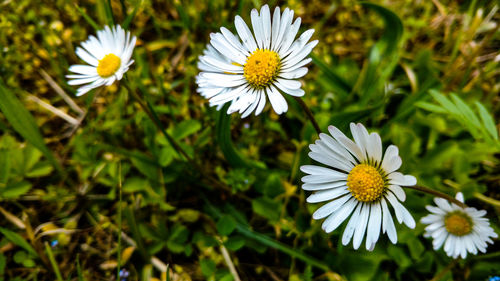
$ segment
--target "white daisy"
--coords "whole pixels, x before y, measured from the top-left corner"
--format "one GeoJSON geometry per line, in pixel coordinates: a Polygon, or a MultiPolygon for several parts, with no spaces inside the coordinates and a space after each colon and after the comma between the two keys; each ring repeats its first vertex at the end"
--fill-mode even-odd
{"type": "MultiPolygon", "coordinates": [[[[466,259],[467,253],[476,254],[480,251],[486,253],[487,243],[493,244],[492,238],[499,237],[489,225],[489,220],[485,218],[486,210],[479,210],[471,207],[463,208],[453,203],[450,205],[448,201],[442,198],[435,198],[434,201],[437,206],[426,206],[426,209],[432,213],[422,218],[421,222],[428,225],[425,229],[424,237],[433,237],[433,247],[436,251],[444,245],[444,250],[448,256],[455,258],[461,257],[466,259]]],[[[464,202],[463,194],[459,192],[455,198],[461,202],[464,202]]]]}
{"type": "Polygon", "coordinates": [[[311,151],[308,155],[313,159],[332,168],[310,165],[301,166],[301,171],[310,175],[302,177],[304,190],[315,192],[306,199],[308,203],[328,202],[313,213],[313,219],[321,219],[326,218],[322,225],[323,231],[330,233],[351,216],[342,237],[342,245],[347,245],[353,237],[353,249],[359,249],[366,232],[366,250],[373,250],[381,232],[387,234],[391,242],[395,244],[397,240],[397,232],[388,205],[392,206],[399,223],[404,223],[411,228],[415,228],[415,222],[412,216],[401,203],[407,198],[401,186],[409,186],[417,184],[415,177],[395,171],[403,164],[396,146],[390,144],[383,157],[381,137],[376,133],[369,134],[362,124],[351,123],[350,126],[354,141],[348,138],[334,126],[329,126],[330,135],[321,133],[319,140],[309,146],[311,151]]]}
{"type": "Polygon", "coordinates": [[[108,86],[114,83],[115,80],[120,80],[125,72],[128,71],[129,67],[134,61],[130,59],[136,42],[136,36],[131,36],[130,32],[124,30],[118,25],[112,28],[106,26],[104,30],[97,31],[97,38],[91,35],[89,39],[80,45],[84,48],[76,47],[76,54],[89,65],[72,65],[68,70],[76,74],[67,75],[66,77],[74,80],[68,80],[68,85],[79,85],[88,84],[79,88],[76,95],[80,96],[95,88],[105,85],[108,86]]]}
{"type": "Polygon", "coordinates": [[[238,35],[234,34],[224,27],[220,27],[222,32],[210,34],[211,40],[204,52],[199,58],[198,66],[201,71],[196,78],[199,93],[210,101],[210,106],[217,106],[219,110],[225,103],[232,102],[228,110],[228,114],[238,111],[243,118],[255,111],[255,115],[261,114],[266,102],[266,94],[274,110],[278,115],[288,110],[287,102],[281,93],[299,97],[304,95],[299,78],[303,77],[309,70],[304,66],[312,60],[306,57],[317,44],[317,40],[307,43],[314,33],[313,29],[307,30],[295,41],[301,22],[300,16],[292,24],[294,11],[286,8],[282,14],[279,7],[275,8],[272,20],[268,5],[264,5],[259,12],[254,8],[251,13],[253,34],[240,16],[235,16],[235,25],[238,35]]]}

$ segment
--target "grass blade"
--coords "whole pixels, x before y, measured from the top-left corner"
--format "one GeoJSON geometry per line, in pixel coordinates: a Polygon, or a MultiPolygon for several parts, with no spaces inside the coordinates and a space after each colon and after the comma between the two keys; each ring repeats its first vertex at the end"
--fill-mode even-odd
{"type": "Polygon", "coordinates": [[[47,146],[32,115],[19,100],[15,94],[6,88],[4,86],[2,81],[0,81],[0,110],[12,126],[23,138],[29,142],[44,154],[44,155],[62,175],[64,172],[61,166],[47,146]]]}
{"type": "Polygon", "coordinates": [[[5,238],[16,245],[20,246],[22,248],[34,256],[38,257],[38,255],[34,248],[21,236],[15,232],[9,230],[2,227],[0,227],[0,233],[2,233],[5,238]]]}
{"type": "Polygon", "coordinates": [[[313,54],[310,54],[310,58],[311,57],[314,64],[320,68],[320,69],[325,75],[329,80],[329,81],[333,87],[335,87],[342,96],[347,96],[352,90],[351,86],[341,77],[331,70],[331,67],[329,66],[317,56],[313,54]]]}
{"type": "Polygon", "coordinates": [[[382,36],[371,49],[368,60],[363,69],[355,87],[361,96],[361,100],[362,104],[366,104],[375,93],[381,89],[397,64],[399,57],[398,52],[398,48],[403,37],[403,25],[401,19],[392,11],[376,4],[368,2],[360,2],[363,6],[374,11],[380,15],[384,21],[384,32],[382,36]]]}
{"type": "Polygon", "coordinates": [[[75,6],[77,10],[82,16],[88,24],[92,26],[96,31],[102,29],[93,19],[89,16],[88,15],[84,10],[77,5],[75,5],[75,6]]]}
{"type": "Polygon", "coordinates": [[[235,149],[232,143],[231,135],[230,122],[230,115],[226,113],[229,106],[228,102],[222,109],[217,112],[216,129],[216,133],[217,141],[227,161],[234,167],[249,167],[249,165],[235,149]]]}
{"type": "Polygon", "coordinates": [[[58,267],[57,261],[56,261],[51,248],[48,243],[49,242],[45,242],[45,249],[48,257],[52,266],[57,279],[57,281],[63,281],[63,280],[62,276],[58,267]]]}
{"type": "MultiPolygon", "coordinates": [[[[291,256],[300,260],[312,266],[316,267],[325,271],[330,271],[329,266],[316,259],[309,256],[287,245],[274,240],[266,235],[255,232],[247,227],[247,226],[237,221],[235,229],[241,234],[262,244],[280,251],[291,256]]],[[[222,217],[222,213],[211,204],[207,199],[203,197],[204,200],[208,206],[210,211],[213,213],[214,217],[218,218],[222,217]]]]}
{"type": "Polygon", "coordinates": [[[476,101],[476,105],[478,109],[480,117],[484,126],[488,132],[492,137],[494,140],[498,140],[498,132],[494,121],[490,114],[487,110],[481,103],[476,101]]]}
{"type": "Polygon", "coordinates": [[[134,18],[140,7],[142,6],[143,2],[142,0],[138,3],[140,4],[137,4],[132,12],[133,13],[128,14],[127,16],[122,24],[123,29],[128,30],[128,28],[131,22],[134,18]]]}

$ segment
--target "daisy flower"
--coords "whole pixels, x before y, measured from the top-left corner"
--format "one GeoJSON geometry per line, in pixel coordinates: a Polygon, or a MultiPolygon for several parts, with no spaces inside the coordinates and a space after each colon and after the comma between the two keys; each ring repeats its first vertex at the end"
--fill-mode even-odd
{"type": "Polygon", "coordinates": [[[275,8],[272,19],[268,5],[264,5],[259,12],[254,8],[251,12],[252,33],[247,25],[240,16],[235,16],[236,35],[223,26],[220,32],[210,34],[210,41],[203,55],[199,57],[198,67],[201,71],[196,78],[199,93],[210,101],[210,106],[217,106],[218,111],[225,103],[232,102],[226,113],[230,114],[237,111],[245,118],[253,112],[257,115],[261,113],[266,103],[266,95],[277,115],[288,111],[288,105],[282,93],[299,97],[304,95],[301,84],[297,79],[303,77],[309,70],[304,66],[312,60],[306,57],[317,44],[317,40],[307,43],[314,32],[313,28],[302,33],[295,41],[301,22],[300,16],[293,22],[294,11],[286,8],[282,14],[279,7],[275,8]]]}
{"type": "Polygon", "coordinates": [[[106,25],[105,29],[97,32],[97,38],[91,35],[89,39],[80,45],[84,48],[76,47],[76,54],[89,65],[72,65],[68,71],[75,73],[65,76],[73,80],[68,81],[68,85],[80,85],[87,84],[78,88],[76,96],[80,96],[95,88],[105,85],[108,86],[114,83],[115,80],[120,80],[125,72],[128,71],[129,67],[134,61],[130,59],[136,42],[136,37],[127,32],[118,25],[112,28],[106,25]]]}
{"type": "MultiPolygon", "coordinates": [[[[487,243],[493,244],[492,238],[499,237],[489,225],[489,220],[483,217],[487,214],[485,210],[479,210],[471,207],[463,208],[452,203],[451,206],[448,201],[442,198],[435,198],[434,201],[437,206],[426,206],[426,209],[432,213],[420,219],[423,224],[428,224],[424,237],[433,237],[433,247],[436,251],[444,245],[444,250],[448,256],[455,258],[459,256],[466,259],[467,253],[476,254],[480,251],[486,253],[487,243]]],[[[459,192],[456,196],[456,199],[463,203],[464,199],[463,194],[459,192]]]]}
{"type": "Polygon", "coordinates": [[[301,166],[301,171],[308,174],[302,178],[304,190],[315,192],[306,199],[308,203],[328,202],[313,213],[313,218],[318,220],[326,218],[322,225],[323,230],[328,233],[336,229],[350,216],[349,220],[342,237],[342,244],[347,245],[353,239],[353,249],[359,249],[366,232],[366,250],[373,250],[381,232],[387,234],[391,242],[395,244],[397,240],[397,233],[389,206],[394,210],[398,222],[406,224],[410,228],[415,228],[415,222],[412,216],[400,202],[405,201],[406,197],[405,193],[401,186],[410,186],[416,184],[416,178],[396,171],[401,166],[402,161],[398,154],[398,147],[390,145],[383,156],[381,137],[376,133],[369,134],[364,125],[351,123],[350,128],[354,141],[345,136],[340,130],[333,126],[328,127],[330,135],[321,133],[319,140],[309,146],[311,151],[308,155],[314,160],[329,167],[310,165],[301,166]]]}

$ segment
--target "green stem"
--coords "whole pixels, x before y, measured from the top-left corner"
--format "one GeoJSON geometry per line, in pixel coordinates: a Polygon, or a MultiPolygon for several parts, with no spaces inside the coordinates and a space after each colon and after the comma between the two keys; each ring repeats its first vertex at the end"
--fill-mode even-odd
{"type": "Polygon", "coordinates": [[[405,186],[403,187],[413,189],[415,190],[433,195],[439,197],[443,198],[463,208],[467,208],[468,206],[462,202],[461,202],[453,197],[450,196],[446,194],[426,187],[416,185],[414,186],[405,186]]]}
{"type": "Polygon", "coordinates": [[[473,193],[474,197],[482,201],[492,205],[496,207],[500,207],[500,201],[489,197],[477,192],[473,193]]]}
{"type": "Polygon", "coordinates": [[[117,280],[120,280],[120,276],[121,258],[121,250],[120,252],[121,246],[121,242],[122,222],[122,177],[121,162],[119,162],[119,175],[118,173],[119,179],[118,185],[119,191],[119,196],[118,217],[118,230],[119,228],[118,235],[118,241],[117,260],[117,280]]]}
{"type": "Polygon", "coordinates": [[[306,114],[308,118],[311,122],[313,126],[318,134],[318,136],[322,132],[312,112],[309,108],[305,103],[302,98],[298,97],[294,97],[295,99],[299,104],[302,108],[306,114]]]}
{"type": "Polygon", "coordinates": [[[51,248],[48,243],[49,242],[45,242],[45,248],[46,252],[55,274],[58,281],[63,281],[61,274],[54,256],[51,248]]]}

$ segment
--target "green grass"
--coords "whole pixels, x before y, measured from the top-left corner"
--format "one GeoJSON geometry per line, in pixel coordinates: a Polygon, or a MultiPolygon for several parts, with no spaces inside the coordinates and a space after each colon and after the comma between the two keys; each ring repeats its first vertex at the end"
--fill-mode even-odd
{"type": "MultiPolygon", "coordinates": [[[[129,273],[127,280],[233,280],[238,277],[242,280],[432,280],[484,280],[500,273],[498,239],[485,253],[455,262],[442,251],[433,251],[431,240],[423,237],[424,226],[417,221],[428,213],[423,207],[432,203],[432,196],[407,189],[405,205],[418,223],[414,231],[397,224],[398,244],[393,246],[383,234],[372,253],[341,244],[344,225],[327,235],[310,215],[321,205],[305,203],[309,192],[302,191],[300,165],[311,164],[307,146],[318,138],[315,130],[297,101],[287,96],[289,111],[278,117],[267,104],[263,114],[242,119],[236,114],[229,116],[208,106],[208,102],[196,92],[197,59],[209,41],[209,35],[224,26],[235,32],[233,21],[238,13],[249,24],[251,9],[265,3],[261,1],[182,1],[112,0],[88,2],[48,1],[43,5],[27,0],[0,2],[0,280],[116,280],[122,269],[129,273]],[[120,82],[75,98],[76,88],[67,84],[68,66],[82,63],[75,54],[75,48],[97,30],[111,23],[121,24],[139,38],[133,57],[135,62],[120,82]],[[238,275],[232,273],[222,249],[226,249],[238,275]],[[67,103],[64,91],[76,104],[67,103]],[[46,103],[61,111],[46,110],[46,103]],[[74,119],[61,119],[61,112],[74,119]],[[65,120],[78,120],[75,126],[65,120]]],[[[347,133],[350,122],[361,122],[372,132],[380,133],[384,146],[396,144],[403,162],[401,172],[416,176],[419,184],[453,196],[459,191],[464,193],[467,205],[486,210],[492,226],[499,233],[500,167],[498,131],[500,111],[498,74],[498,7],[488,1],[382,1],[354,3],[350,1],[267,1],[272,10],[276,5],[293,9],[302,19],[301,31],[316,28],[312,40],[319,39],[308,74],[301,80],[306,94],[303,98],[324,133],[331,124],[347,133]]]]}

